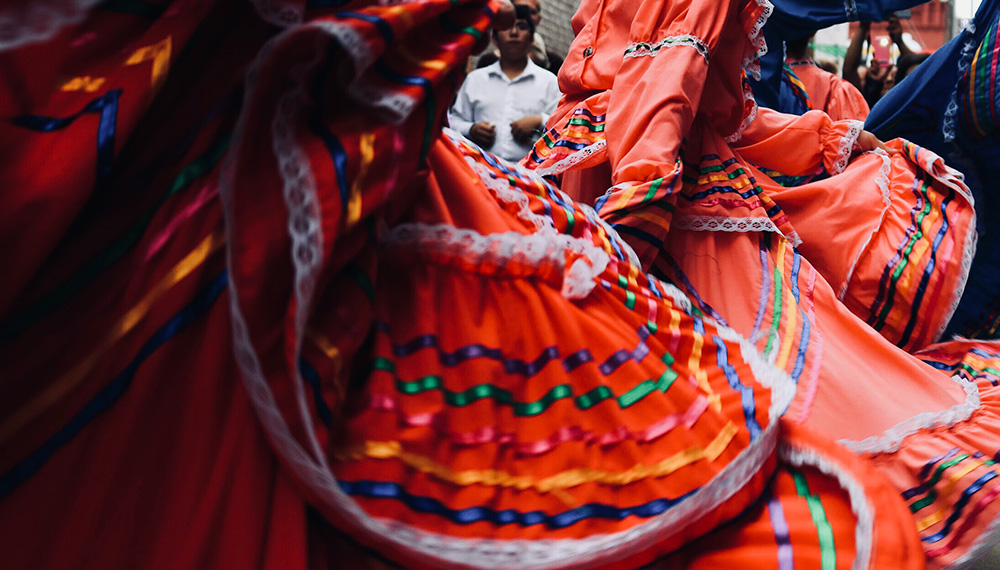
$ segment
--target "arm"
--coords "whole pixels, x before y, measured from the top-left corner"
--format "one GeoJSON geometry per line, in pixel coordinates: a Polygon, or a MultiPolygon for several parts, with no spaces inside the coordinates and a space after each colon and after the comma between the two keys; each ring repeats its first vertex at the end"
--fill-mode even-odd
{"type": "Polygon", "coordinates": [[[898,49],[901,57],[907,55],[912,55],[912,50],[904,43],[902,36],[902,27],[899,18],[893,14],[887,21],[887,33],[898,49]]]}
{"type": "Polygon", "coordinates": [[[756,119],[744,132],[742,138],[732,146],[743,158],[754,164],[778,171],[784,174],[796,176],[814,173],[822,166],[830,174],[839,174],[846,166],[863,132],[861,121],[834,121],[824,112],[812,111],[800,116],[781,113],[770,109],[760,108],[756,119]],[[794,148],[796,152],[788,152],[788,148],[794,148]]]}
{"type": "Polygon", "coordinates": [[[450,127],[469,138],[471,128],[475,122],[474,119],[475,116],[474,105],[469,95],[468,89],[470,83],[468,76],[460,89],[453,106],[449,109],[448,116],[450,127]]]}
{"type": "Polygon", "coordinates": [[[869,35],[870,31],[870,22],[859,22],[859,25],[852,37],[850,44],[845,55],[842,72],[843,78],[852,84],[860,91],[862,87],[862,82],[857,70],[861,63],[861,58],[863,46],[869,35]]]}

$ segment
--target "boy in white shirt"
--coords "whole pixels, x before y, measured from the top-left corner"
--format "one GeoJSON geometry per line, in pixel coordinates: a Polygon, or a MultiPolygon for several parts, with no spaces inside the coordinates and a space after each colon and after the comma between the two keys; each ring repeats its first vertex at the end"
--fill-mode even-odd
{"type": "Polygon", "coordinates": [[[465,80],[449,113],[451,127],[482,147],[507,160],[517,161],[527,155],[551,112],[555,109],[560,97],[556,76],[533,63],[528,56],[531,49],[535,30],[530,11],[524,5],[515,5],[517,20],[512,28],[500,31],[494,30],[494,40],[500,51],[500,60],[489,66],[471,72],[465,80]]]}

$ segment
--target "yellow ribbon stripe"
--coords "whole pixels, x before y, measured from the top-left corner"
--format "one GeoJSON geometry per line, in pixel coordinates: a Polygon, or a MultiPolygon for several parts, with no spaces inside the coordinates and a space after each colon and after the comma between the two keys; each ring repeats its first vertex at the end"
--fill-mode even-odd
{"type": "Polygon", "coordinates": [[[624,486],[646,478],[664,477],[699,460],[715,461],[728,446],[739,431],[734,422],[729,422],[706,447],[695,446],[677,453],[653,465],[637,465],[621,473],[587,468],[570,469],[539,480],[524,475],[518,476],[492,469],[455,471],[427,457],[404,451],[399,441],[368,441],[356,448],[336,456],[340,462],[369,458],[382,460],[397,459],[412,468],[446,482],[461,486],[477,485],[494,486],[522,490],[533,489],[541,493],[551,493],[565,502],[574,502],[564,490],[588,483],[596,483],[615,486],[624,486]]]}
{"type": "Polygon", "coordinates": [[[0,426],[0,444],[16,435],[18,431],[44,411],[73,390],[88,374],[109,350],[141,321],[160,297],[192,272],[225,243],[222,231],[218,231],[207,237],[179,263],[115,324],[93,352],[26,404],[16,413],[7,418],[0,426]]]}

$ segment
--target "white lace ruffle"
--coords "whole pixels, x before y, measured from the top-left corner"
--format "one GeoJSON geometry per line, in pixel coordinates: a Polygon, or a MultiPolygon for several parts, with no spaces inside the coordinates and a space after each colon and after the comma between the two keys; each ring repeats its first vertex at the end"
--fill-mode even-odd
{"type": "Polygon", "coordinates": [[[786,238],[793,247],[798,247],[802,242],[796,232],[786,236],[781,231],[770,218],[762,217],[737,217],[715,216],[675,216],[670,224],[675,228],[698,231],[749,232],[767,232],[776,233],[786,238]]]}
{"type": "Polygon", "coordinates": [[[958,111],[958,84],[968,69],[978,46],[972,36],[976,32],[975,19],[969,21],[963,31],[971,37],[963,46],[962,51],[959,57],[957,67],[956,83],[954,87],[942,121],[942,131],[944,142],[951,142],[955,139],[956,133],[956,118],[958,111]]]}
{"type": "Polygon", "coordinates": [[[743,133],[756,118],[758,107],[752,91],[745,83],[743,86],[744,108],[746,108],[746,103],[750,102],[750,110],[743,119],[736,132],[726,137],[725,142],[732,143],[738,142],[741,138],[743,133]]]}
{"type": "Polygon", "coordinates": [[[960,172],[949,166],[935,153],[925,148],[917,155],[921,167],[937,180],[953,190],[967,201],[972,209],[972,219],[968,227],[963,249],[959,276],[956,281],[954,294],[949,307],[935,335],[934,340],[939,340],[943,335],[960,302],[965,289],[977,248],[978,234],[976,230],[976,223],[975,202],[973,194],[964,181],[964,175],[960,172]]]}
{"type": "Polygon", "coordinates": [[[65,27],[81,22],[92,7],[98,4],[102,0],[29,0],[31,1],[15,2],[11,6],[0,8],[0,52],[11,50],[26,45],[50,39],[65,27]]]}
{"type": "Polygon", "coordinates": [[[979,408],[981,404],[979,390],[977,384],[953,375],[952,380],[961,385],[966,395],[965,400],[945,410],[934,412],[925,412],[912,417],[886,430],[882,435],[869,437],[859,441],[855,441],[843,439],[836,442],[861,455],[873,455],[883,453],[895,453],[900,447],[905,438],[922,430],[929,429],[941,426],[951,427],[959,422],[968,420],[972,413],[979,408]]]}
{"type": "MultiPolygon", "coordinates": [[[[485,186],[497,200],[505,204],[517,206],[517,217],[531,229],[539,231],[545,228],[553,228],[551,220],[544,216],[535,213],[530,210],[528,197],[525,193],[511,187],[506,179],[498,178],[493,171],[487,165],[477,162],[471,157],[466,157],[466,162],[473,171],[477,173],[485,186]]],[[[503,159],[495,157],[498,161],[503,159]]]]}
{"type": "Polygon", "coordinates": [[[855,543],[856,553],[851,570],[865,570],[869,568],[873,544],[872,539],[874,532],[874,516],[873,507],[863,486],[845,470],[812,449],[795,447],[787,443],[781,443],[778,451],[781,458],[795,467],[813,466],[823,473],[835,478],[842,488],[846,490],[851,504],[851,508],[857,519],[855,530],[855,543]]]}
{"type": "Polygon", "coordinates": [[[760,80],[760,70],[759,59],[765,55],[768,51],[765,39],[762,34],[762,29],[773,12],[774,8],[773,4],[768,0],[756,0],[757,4],[764,9],[757,21],[747,34],[747,38],[753,50],[751,54],[746,57],[743,62],[743,67],[746,72],[756,80],[760,80]]]}
{"type": "Polygon", "coordinates": [[[500,268],[497,274],[504,275],[504,269],[511,261],[532,267],[550,266],[563,275],[561,293],[566,299],[582,299],[588,296],[597,283],[596,279],[606,268],[610,260],[606,253],[578,238],[574,238],[549,230],[527,235],[516,232],[509,232],[483,235],[473,230],[442,224],[405,223],[389,229],[380,240],[386,248],[401,248],[431,253],[447,258],[460,259],[474,265],[485,263],[500,268]],[[567,251],[584,253],[585,257],[578,258],[567,268],[567,251]]]}
{"type": "Polygon", "coordinates": [[[640,42],[628,44],[623,59],[641,57],[645,56],[652,57],[657,55],[662,49],[674,47],[683,46],[695,49],[703,58],[708,63],[710,55],[708,46],[699,37],[689,34],[675,36],[669,36],[655,43],[650,43],[640,42]]]}
{"type": "Polygon", "coordinates": [[[583,161],[589,159],[592,155],[605,150],[607,144],[605,138],[594,143],[567,156],[555,164],[547,167],[535,169],[538,174],[544,176],[561,173],[573,167],[583,161]]]}
{"type": "Polygon", "coordinates": [[[867,252],[872,240],[883,226],[891,204],[891,197],[889,191],[888,184],[891,165],[891,158],[883,149],[876,149],[872,152],[882,159],[879,176],[874,180],[880,191],[883,205],[878,223],[873,228],[871,232],[853,260],[838,294],[838,299],[843,301],[846,296],[849,285],[858,263],[867,252]]]}
{"type": "MultiPolygon", "coordinates": [[[[250,336],[238,294],[239,279],[231,279],[229,294],[234,350],[247,390],[262,426],[283,463],[316,499],[317,508],[340,520],[344,530],[379,542],[383,548],[411,552],[437,568],[506,568],[541,569],[614,563],[631,555],[638,549],[648,549],[683,530],[689,523],[727,501],[757,473],[776,449],[779,433],[778,422],[773,422],[713,479],[670,510],[646,520],[625,531],[582,539],[538,540],[473,540],[428,533],[402,523],[373,518],[342,490],[333,475],[312,429],[297,430],[307,441],[305,446],[296,438],[278,406],[250,336]]],[[[288,171],[282,171],[285,198],[289,205],[289,230],[292,234],[296,287],[296,302],[305,307],[311,306],[311,289],[298,283],[310,283],[315,260],[310,253],[300,260],[298,244],[308,249],[318,236],[312,224],[315,220],[313,176],[308,161],[301,161],[293,140],[290,147],[275,149],[280,166],[290,162],[288,171]]],[[[306,26],[298,27],[273,39],[264,46],[247,75],[245,104],[234,131],[234,140],[224,165],[219,187],[229,238],[241,222],[234,217],[235,177],[245,140],[246,124],[262,110],[253,107],[258,73],[276,47],[306,26]]],[[[782,384],[772,397],[772,417],[786,405],[787,391],[795,389],[787,375],[769,365],[749,346],[742,350],[760,381],[782,384]]],[[[276,138],[292,136],[301,108],[302,84],[278,98],[279,109],[272,123],[276,138]]],[[[233,266],[232,239],[227,240],[227,260],[231,275],[238,275],[233,266]]],[[[497,184],[487,183],[500,201],[512,197],[497,184]]],[[[523,208],[518,216],[529,221],[535,220],[526,203],[514,199],[523,208]]],[[[312,62],[293,71],[298,80],[305,76],[312,62]]],[[[555,232],[544,223],[539,231],[555,232]]],[[[296,335],[303,335],[296,317],[296,335]]],[[[311,415],[302,411],[303,421],[311,415]]],[[[301,393],[301,381],[294,388],[301,393]]],[[[580,270],[570,267],[571,274],[580,270]]]]}
{"type": "Polygon", "coordinates": [[[833,163],[831,171],[828,173],[832,176],[838,175],[844,171],[850,162],[850,158],[859,137],[863,130],[864,125],[861,121],[851,120],[849,130],[842,139],[839,146],[837,155],[833,163]]]}

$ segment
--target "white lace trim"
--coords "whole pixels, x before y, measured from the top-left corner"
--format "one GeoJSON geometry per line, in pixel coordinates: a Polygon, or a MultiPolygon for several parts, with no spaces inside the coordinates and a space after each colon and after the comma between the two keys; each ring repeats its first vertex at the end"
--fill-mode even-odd
{"type": "Polygon", "coordinates": [[[944,315],[933,340],[935,341],[941,338],[959,305],[965,289],[977,248],[978,234],[976,230],[976,223],[975,202],[973,194],[964,181],[964,174],[947,165],[941,157],[929,149],[923,148],[918,155],[921,167],[938,181],[952,189],[958,194],[968,201],[973,213],[971,222],[968,227],[961,260],[960,273],[955,285],[955,292],[948,310],[944,315]]]}
{"type": "Polygon", "coordinates": [[[746,35],[754,51],[743,60],[743,69],[757,81],[761,80],[760,71],[759,59],[765,55],[768,51],[765,39],[762,34],[762,29],[773,12],[774,8],[773,4],[768,0],[756,0],[758,6],[765,8],[752,28],[746,35]]]}
{"type": "Polygon", "coordinates": [[[710,54],[707,44],[696,36],[688,34],[676,36],[669,36],[655,43],[637,42],[628,44],[623,59],[647,56],[652,57],[657,55],[661,49],[682,46],[690,47],[699,53],[707,63],[709,62],[710,54]]]}
{"type": "Polygon", "coordinates": [[[880,190],[883,206],[878,223],[874,227],[851,264],[837,297],[841,302],[845,299],[849,285],[858,263],[867,252],[872,240],[878,233],[885,223],[885,219],[891,206],[891,198],[888,186],[888,182],[891,166],[891,159],[885,151],[877,148],[872,152],[881,158],[882,162],[879,175],[875,181],[880,190]]]}
{"type": "MultiPolygon", "coordinates": [[[[300,123],[301,111],[311,102],[306,85],[310,76],[324,61],[324,36],[317,36],[315,43],[314,59],[306,63],[294,65],[290,71],[294,87],[279,98],[272,122],[272,149],[276,158],[283,185],[283,195],[288,213],[287,227],[291,242],[290,255],[293,264],[296,307],[294,321],[296,355],[300,354],[322,259],[323,239],[321,214],[315,181],[307,155],[296,142],[295,125],[300,123]]],[[[310,411],[305,389],[305,383],[296,365],[294,388],[300,415],[307,433],[314,434],[313,415],[310,411]]],[[[326,468],[326,456],[316,437],[310,437],[311,451],[322,467],[326,468]]]]}
{"type": "Polygon", "coordinates": [[[0,52],[11,50],[26,45],[50,39],[65,27],[82,21],[90,9],[102,0],[31,0],[18,3],[0,10],[0,52]]]}
{"type": "MultiPolygon", "coordinates": [[[[322,457],[312,457],[294,437],[274,398],[251,340],[239,302],[235,278],[230,284],[230,308],[232,317],[234,352],[256,412],[274,448],[290,469],[313,493],[323,510],[354,530],[386,548],[407,550],[425,558],[428,565],[444,568],[497,568],[518,567],[527,569],[562,568],[574,565],[612,563],[632,554],[638,549],[652,549],[665,538],[678,533],[704,513],[712,511],[746,485],[776,449],[779,434],[778,423],[774,421],[745,449],[712,480],[674,508],[622,532],[581,539],[543,540],[469,540],[433,534],[400,523],[372,518],[349,496],[343,492],[322,457]]],[[[244,109],[234,131],[234,143],[224,164],[220,184],[227,234],[231,237],[237,222],[233,210],[235,176],[259,71],[275,48],[298,30],[279,35],[264,45],[248,74],[244,109]]],[[[308,194],[311,175],[307,161],[282,174],[285,181],[285,196],[296,212],[307,217],[306,229],[290,227],[298,236],[293,236],[293,245],[308,244],[316,235],[311,229],[313,211],[309,196],[292,196],[298,189],[308,194]]],[[[776,417],[776,410],[787,407],[788,393],[794,386],[787,374],[768,365],[746,340],[741,340],[744,356],[761,383],[781,384],[772,395],[771,416],[776,417]]],[[[278,138],[299,110],[294,106],[301,92],[301,85],[280,98],[279,116],[272,121],[278,138]]],[[[298,248],[292,250],[297,283],[308,282],[315,269],[312,258],[297,259],[298,248]]],[[[296,286],[297,300],[305,307],[310,306],[309,288],[296,286]]],[[[295,162],[297,155],[294,148],[281,150],[278,159],[295,162]]],[[[315,433],[307,428],[304,432],[312,449],[319,448],[315,433]]],[[[233,276],[233,254],[231,238],[227,247],[227,262],[233,276]]],[[[739,336],[726,330],[722,335],[739,336]]],[[[296,72],[305,76],[305,67],[296,72]]]]}
{"type": "Polygon", "coordinates": [[[346,53],[353,65],[353,78],[347,86],[347,92],[353,100],[364,107],[377,109],[383,112],[385,119],[394,124],[401,124],[411,113],[418,103],[414,98],[401,92],[386,90],[371,84],[364,72],[371,67],[375,59],[368,42],[351,26],[338,22],[325,20],[306,23],[299,29],[310,28],[319,30],[333,38],[346,53]]]}
{"type": "MultiPolygon", "coordinates": [[[[797,386],[788,372],[777,367],[771,362],[748,340],[733,329],[716,322],[719,336],[726,341],[739,343],[741,350],[741,355],[743,359],[750,367],[757,381],[771,390],[772,405],[769,409],[769,427],[778,423],[779,418],[785,414],[796,393],[797,386]]],[[[681,292],[671,285],[671,296],[681,292]]]]}
{"type": "Polygon", "coordinates": [[[593,155],[606,149],[606,139],[602,139],[565,157],[553,165],[533,170],[542,176],[544,176],[561,173],[573,167],[579,163],[590,158],[593,155]]]}
{"type": "Polygon", "coordinates": [[[849,163],[851,155],[854,149],[858,139],[863,130],[863,124],[861,121],[851,120],[849,129],[845,136],[841,139],[837,155],[833,163],[832,168],[829,174],[833,176],[840,174],[845,170],[849,163]]]}
{"type": "Polygon", "coordinates": [[[282,28],[286,28],[300,24],[303,19],[303,11],[302,6],[280,0],[251,0],[255,7],[258,14],[264,21],[282,28]]]}
{"type": "Polygon", "coordinates": [[[700,231],[747,232],[770,232],[779,234],[786,238],[794,248],[802,244],[801,239],[794,231],[786,237],[770,218],[762,217],[695,216],[675,216],[671,222],[672,226],[681,229],[700,231]]]}
{"type": "Polygon", "coordinates": [[[855,530],[855,540],[856,554],[851,570],[867,570],[871,562],[872,540],[874,533],[874,512],[872,504],[863,487],[851,474],[813,449],[795,447],[787,443],[781,443],[779,447],[779,457],[796,467],[807,465],[813,466],[823,473],[835,478],[843,489],[847,491],[851,504],[851,508],[857,519],[855,530]]]}
{"type": "Polygon", "coordinates": [[[981,403],[979,389],[976,383],[965,380],[957,376],[952,376],[952,380],[959,384],[965,392],[966,396],[964,401],[945,410],[934,412],[925,412],[912,417],[888,429],[881,436],[872,436],[860,441],[855,441],[843,439],[837,442],[858,454],[865,455],[873,455],[883,453],[895,453],[900,447],[905,438],[922,430],[934,428],[942,426],[951,427],[959,422],[968,420],[972,413],[980,407],[981,403]]]}
{"type": "Polygon", "coordinates": [[[418,251],[429,252],[448,258],[459,259],[475,264],[485,262],[502,268],[512,261],[535,267],[548,264],[563,274],[561,293],[567,299],[585,299],[597,284],[596,278],[605,270],[610,260],[606,253],[581,239],[557,233],[551,230],[528,235],[516,232],[483,235],[473,230],[442,224],[405,223],[394,227],[387,231],[381,240],[386,246],[414,248],[418,251]],[[566,264],[567,251],[582,253],[584,257],[577,258],[567,269],[566,264]]]}
{"type": "Polygon", "coordinates": [[[844,0],[845,15],[848,21],[852,21],[857,20],[858,16],[856,0],[844,0]]]}
{"type": "Polygon", "coordinates": [[[969,21],[963,31],[970,37],[963,46],[962,51],[958,60],[956,82],[946,109],[942,123],[942,131],[944,142],[951,142],[955,139],[956,133],[956,118],[958,111],[958,84],[962,79],[969,67],[973,57],[978,48],[973,36],[976,30],[975,19],[969,21]]]}
{"type": "Polygon", "coordinates": [[[743,85],[744,108],[746,108],[746,103],[751,102],[750,110],[745,117],[743,117],[742,121],[736,132],[726,137],[725,142],[732,143],[738,142],[741,138],[743,133],[756,118],[758,107],[752,91],[747,84],[743,85]]]}
{"type": "MultiPolygon", "coordinates": [[[[530,209],[528,196],[523,192],[511,187],[506,179],[498,178],[492,169],[486,165],[478,162],[474,158],[466,156],[465,159],[467,164],[480,178],[484,185],[497,200],[505,204],[515,205],[518,209],[516,213],[518,219],[525,223],[529,228],[539,231],[545,228],[553,228],[553,222],[547,217],[534,213],[530,209]]],[[[498,161],[502,159],[495,157],[498,161]]]]}

